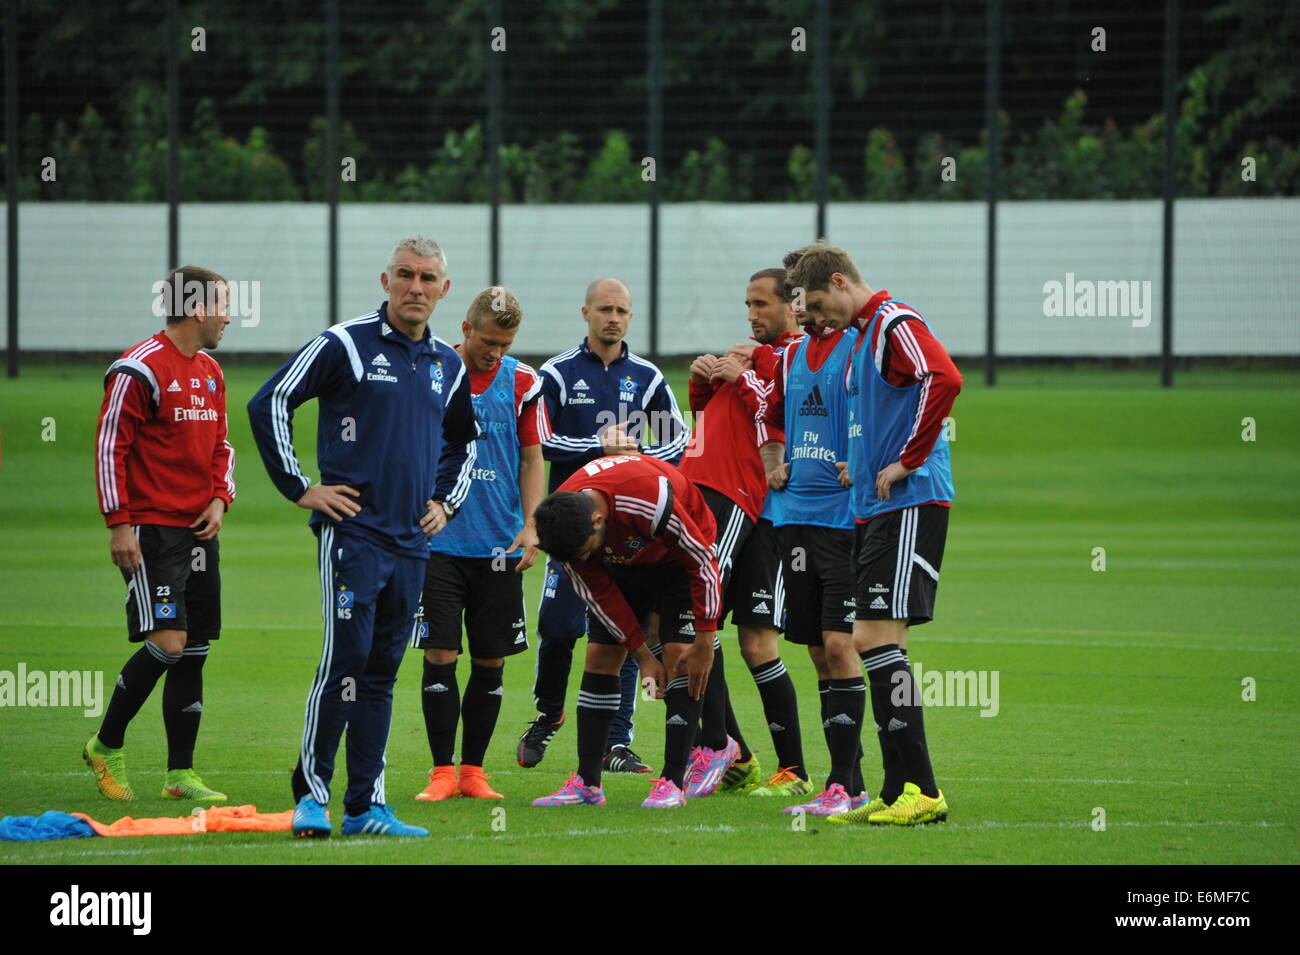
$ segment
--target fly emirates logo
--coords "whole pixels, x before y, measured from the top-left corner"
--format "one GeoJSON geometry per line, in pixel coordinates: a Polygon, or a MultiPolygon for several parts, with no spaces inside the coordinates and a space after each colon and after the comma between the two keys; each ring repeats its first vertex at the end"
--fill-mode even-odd
{"type": "Polygon", "coordinates": [[[177,422],[184,421],[218,421],[218,413],[215,408],[206,408],[204,396],[190,395],[191,407],[173,407],[173,421],[177,422]]]}

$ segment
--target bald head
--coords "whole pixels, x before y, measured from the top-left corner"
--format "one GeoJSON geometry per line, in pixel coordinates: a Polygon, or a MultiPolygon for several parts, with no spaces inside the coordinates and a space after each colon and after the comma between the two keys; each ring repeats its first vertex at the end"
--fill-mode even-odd
{"type": "Polygon", "coordinates": [[[630,291],[624,283],[614,278],[601,278],[588,285],[582,313],[588,327],[588,345],[595,350],[600,346],[612,347],[619,345],[625,335],[632,316],[630,291]]]}
{"type": "Polygon", "coordinates": [[[616,278],[609,277],[595,280],[587,287],[585,297],[585,305],[589,307],[593,305],[596,298],[603,295],[612,294],[625,296],[630,306],[631,298],[630,291],[625,284],[616,278]]]}

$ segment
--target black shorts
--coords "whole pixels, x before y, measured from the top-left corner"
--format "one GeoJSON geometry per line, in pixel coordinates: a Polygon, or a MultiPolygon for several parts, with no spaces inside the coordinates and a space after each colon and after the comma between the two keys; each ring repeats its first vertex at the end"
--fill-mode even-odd
{"type": "Polygon", "coordinates": [[[856,527],[856,617],[861,620],[906,619],[910,626],[932,621],[937,586],[945,543],[950,508],[928,503],[882,514],[856,527]]]}
{"type": "Polygon", "coordinates": [[[782,548],[786,612],[785,638],[794,643],[811,646],[823,646],[823,631],[852,633],[855,612],[853,560],[855,549],[855,530],[809,525],[785,525],[779,529],[782,548]]]}
{"type": "Polygon", "coordinates": [[[730,584],[724,591],[724,609],[729,610],[732,624],[769,628],[781,631],[785,625],[785,599],[781,551],[777,531],[769,520],[759,518],[735,559],[730,584]]]}
{"type": "Polygon", "coordinates": [[[471,657],[477,659],[503,658],[528,649],[522,575],[516,571],[520,557],[463,557],[431,552],[426,569],[422,602],[417,614],[410,645],[414,648],[462,651],[462,613],[471,657]]]}
{"type": "Polygon", "coordinates": [[[719,565],[722,600],[722,620],[735,605],[731,588],[736,562],[751,534],[755,525],[742,508],[725,495],[713,488],[701,485],[697,486],[715,519],[717,533],[714,550],[719,565]]]}
{"type": "MultiPolygon", "coordinates": [[[[676,564],[665,564],[642,567],[631,567],[606,564],[607,569],[645,633],[649,634],[650,614],[657,613],[660,619],[660,643],[694,643],[695,635],[693,602],[687,573],[676,564]]],[[[617,645],[621,643],[607,628],[598,614],[588,611],[588,635],[591,642],[604,645],[617,645]]]]}
{"type": "Polygon", "coordinates": [[[134,573],[121,572],[127,584],[126,610],[129,640],[140,643],[154,630],[175,630],[187,632],[187,645],[202,645],[220,637],[221,623],[219,553],[218,539],[199,541],[190,528],[158,525],[136,525],[133,529],[139,542],[142,564],[134,573]]]}

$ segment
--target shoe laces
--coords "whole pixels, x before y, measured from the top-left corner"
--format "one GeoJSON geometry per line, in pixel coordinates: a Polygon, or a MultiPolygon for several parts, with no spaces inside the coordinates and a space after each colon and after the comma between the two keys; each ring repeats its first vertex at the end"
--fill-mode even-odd
{"type": "Polygon", "coordinates": [[[651,798],[667,797],[673,795],[677,787],[670,779],[664,778],[651,779],[653,786],[650,795],[651,798]]]}
{"type": "Polygon", "coordinates": [[[713,751],[701,746],[697,746],[692,751],[688,760],[689,772],[688,783],[693,784],[701,781],[706,773],[713,751]]]}
{"type": "Polygon", "coordinates": [[[778,768],[777,772],[768,778],[763,785],[765,787],[776,787],[793,781],[799,778],[793,770],[793,767],[785,767],[783,768],[778,768]]]}
{"type": "Polygon", "coordinates": [[[846,792],[839,783],[833,785],[818,795],[812,802],[820,806],[831,806],[844,801],[848,798],[846,792]]]}
{"type": "Polygon", "coordinates": [[[585,783],[575,772],[571,772],[565,783],[561,788],[560,793],[567,794],[572,794],[581,793],[584,788],[588,788],[585,783]]]}

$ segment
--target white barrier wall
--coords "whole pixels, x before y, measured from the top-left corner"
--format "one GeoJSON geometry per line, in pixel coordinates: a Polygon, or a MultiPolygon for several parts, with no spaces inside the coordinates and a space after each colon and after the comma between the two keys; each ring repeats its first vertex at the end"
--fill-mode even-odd
{"type": "MultiPolygon", "coordinates": [[[[1161,204],[1156,201],[1005,202],[999,206],[998,352],[1010,356],[1151,356],[1159,353],[1161,313],[1161,204]],[[1089,283],[1121,283],[1126,287],[1101,285],[1093,309],[1127,306],[1122,315],[1087,315],[1089,283]],[[1045,315],[1045,283],[1060,282],[1059,315],[1045,315]]],[[[23,349],[116,351],[162,327],[151,311],[153,283],[166,273],[166,209],[156,204],[23,203],[20,208],[20,344],[23,349]]],[[[1300,199],[1182,200],[1176,205],[1175,353],[1202,355],[1300,355],[1300,199]]],[[[633,349],[648,348],[648,209],[638,205],[519,205],[502,209],[502,279],[520,298],[526,316],[515,351],[531,355],[557,353],[577,343],[584,333],[579,311],[587,282],[607,274],[626,280],[634,295],[633,349]]],[[[811,237],[816,213],[810,204],[667,205],[661,209],[660,352],[670,355],[717,351],[748,336],[742,295],[748,276],[811,237]]],[[[318,204],[186,204],[181,211],[182,260],[216,269],[232,279],[259,282],[258,315],[238,317],[227,331],[222,352],[290,353],[325,326],[326,209],[318,204]]],[[[867,282],[919,307],[952,353],[972,356],[984,350],[985,206],[981,203],[839,203],[828,208],[830,237],[853,253],[867,282]]],[[[433,317],[436,333],[454,342],[469,299],[488,282],[488,209],[480,205],[341,205],[340,210],[340,307],[343,318],[368,313],[383,299],[378,277],[394,239],[421,231],[435,237],[447,251],[452,289],[433,317]]],[[[0,303],[5,302],[5,276],[0,273],[0,303]]]]}

